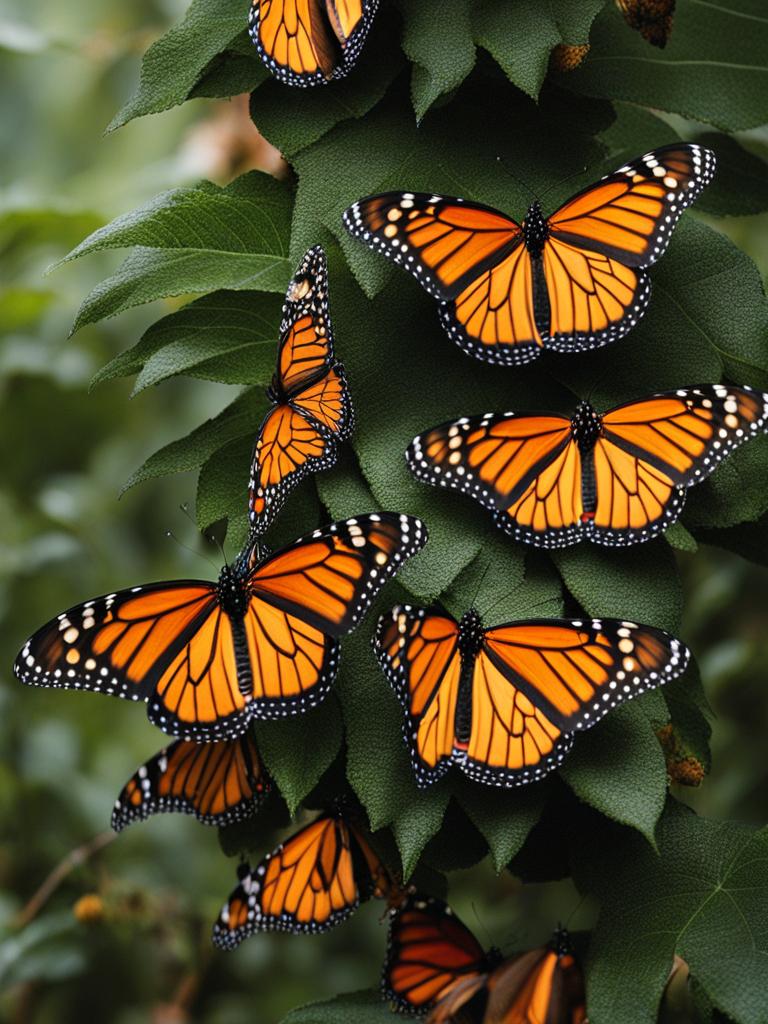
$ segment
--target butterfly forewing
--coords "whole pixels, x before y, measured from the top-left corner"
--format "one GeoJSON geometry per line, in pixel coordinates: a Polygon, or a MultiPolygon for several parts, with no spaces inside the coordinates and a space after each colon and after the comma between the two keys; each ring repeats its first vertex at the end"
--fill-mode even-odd
{"type": "Polygon", "coordinates": [[[408,897],[400,908],[391,912],[387,957],[382,974],[382,991],[385,999],[392,1001],[399,1010],[414,1013],[425,1012],[461,984],[471,980],[481,982],[488,970],[487,959],[483,949],[469,930],[442,900],[414,894],[408,897]]]}
{"type": "Polygon", "coordinates": [[[509,959],[492,972],[487,983],[487,1000],[482,1024],[531,1024],[535,1021],[544,1024],[586,1024],[585,992],[582,972],[569,948],[566,934],[560,931],[550,947],[536,949],[509,959]]]}
{"type": "Polygon", "coordinates": [[[116,802],[112,817],[112,828],[118,832],[134,821],[143,820],[155,813],[178,812],[194,814],[204,824],[223,825],[238,821],[255,813],[270,791],[270,781],[264,770],[251,735],[245,735],[237,739],[205,744],[179,740],[160,752],[140,767],[123,788],[116,802]]]}
{"type": "Polygon", "coordinates": [[[666,250],[673,230],[682,213],[698,196],[715,174],[715,157],[711,151],[694,144],[676,143],[646,153],[576,195],[553,214],[548,221],[550,231],[555,237],[611,257],[630,267],[646,267],[652,265],[666,250]]]}
{"type": "Polygon", "coordinates": [[[687,667],[689,652],[681,642],[661,630],[621,620],[542,619],[516,622],[486,630],[483,651],[504,678],[511,681],[533,705],[564,733],[591,727],[613,707],[661,685],[680,675],[687,667]]]}
{"type": "Polygon", "coordinates": [[[426,528],[418,518],[396,513],[384,512],[356,517],[318,530],[273,556],[254,571],[248,582],[253,595],[291,614],[333,637],[340,637],[354,628],[384,584],[399,568],[403,562],[421,549],[427,540],[426,528]]]}
{"type": "Polygon", "coordinates": [[[380,618],[374,639],[374,649],[382,669],[406,712],[403,729],[419,785],[431,784],[447,771],[454,749],[456,713],[461,667],[458,649],[458,623],[449,616],[401,604],[380,618]]]}
{"type": "Polygon", "coordinates": [[[15,674],[26,684],[95,691],[134,700],[146,700],[162,670],[184,643],[184,639],[216,610],[215,585],[201,581],[179,581],[137,587],[88,601],[61,614],[37,631],[24,646],[14,666],[15,674]]]}

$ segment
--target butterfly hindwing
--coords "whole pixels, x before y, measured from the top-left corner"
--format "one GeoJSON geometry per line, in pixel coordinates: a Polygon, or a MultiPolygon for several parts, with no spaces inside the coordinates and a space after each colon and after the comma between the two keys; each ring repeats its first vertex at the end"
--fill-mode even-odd
{"type": "Polygon", "coordinates": [[[144,820],[152,814],[173,811],[194,814],[202,823],[220,826],[254,815],[270,791],[270,781],[262,765],[252,737],[246,734],[237,739],[205,744],[180,740],[161,751],[140,767],[123,788],[116,802],[112,817],[112,828],[118,832],[134,821],[144,820]]]}
{"type": "Polygon", "coordinates": [[[481,985],[490,966],[484,951],[473,935],[444,901],[412,893],[398,909],[391,911],[387,956],[382,975],[382,995],[402,1012],[423,1013],[461,984],[481,985]]]}

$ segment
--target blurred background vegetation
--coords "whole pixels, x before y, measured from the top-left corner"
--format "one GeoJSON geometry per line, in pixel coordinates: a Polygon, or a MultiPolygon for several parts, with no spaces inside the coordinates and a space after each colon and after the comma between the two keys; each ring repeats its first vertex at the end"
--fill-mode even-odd
{"type": "MultiPolygon", "coordinates": [[[[219,849],[216,832],[181,816],[159,816],[112,841],[108,820],[116,793],[137,765],[164,744],[136,707],[95,697],[21,689],[9,667],[25,637],[53,613],[89,596],[152,579],[215,574],[220,556],[201,542],[180,504],[195,500],[192,476],[151,481],[117,499],[123,483],[148,454],[217,412],[232,398],[231,387],[186,379],[171,380],[129,402],[130,381],[111,382],[87,394],[94,370],[134,342],[160,313],[150,305],[66,338],[79,302],[118,262],[118,254],[102,253],[44,276],[46,268],[96,227],[167,188],[205,177],[224,183],[247,166],[271,164],[241,102],[197,101],[104,135],[104,128],[134,88],[140,56],[150,42],[184,11],[184,0],[82,0],[78,3],[6,1],[0,20],[0,453],[3,470],[0,480],[0,745],[0,1019],[44,1024],[74,1021],[234,1024],[241,1021],[274,1022],[296,1004],[375,984],[385,941],[380,905],[365,906],[352,922],[322,938],[266,936],[247,941],[234,955],[215,952],[209,942],[210,925],[234,881],[234,866],[219,849]],[[61,884],[39,888],[54,871],[61,884]]],[[[714,715],[713,770],[699,790],[681,794],[705,814],[763,824],[768,820],[766,737],[768,729],[768,648],[766,572],[718,549],[703,549],[696,557],[683,556],[688,599],[684,637],[697,654],[714,715]]],[[[509,949],[544,939],[557,917],[588,925],[590,916],[568,884],[526,888],[522,900],[502,899],[520,887],[508,873],[497,880],[488,866],[450,881],[453,900],[480,938],[509,949]]],[[[711,223],[726,231],[768,271],[766,215],[711,223]]],[[[768,137],[752,132],[748,144],[765,147],[768,137]]]]}

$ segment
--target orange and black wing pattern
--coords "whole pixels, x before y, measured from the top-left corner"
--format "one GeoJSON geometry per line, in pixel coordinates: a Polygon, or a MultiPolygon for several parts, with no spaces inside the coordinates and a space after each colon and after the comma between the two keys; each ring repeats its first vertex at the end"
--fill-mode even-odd
{"type": "Polygon", "coordinates": [[[745,387],[725,385],[701,385],[658,394],[614,408],[601,416],[601,432],[590,455],[590,475],[594,482],[594,506],[584,524],[584,533],[592,540],[603,545],[618,546],[650,540],[679,518],[688,488],[701,482],[737,447],[766,429],[768,422],[768,395],[745,387]]]}
{"type": "Polygon", "coordinates": [[[582,537],[582,460],[578,445],[574,442],[571,422],[567,417],[551,414],[491,413],[452,421],[429,430],[413,439],[406,452],[406,460],[414,476],[422,482],[459,491],[491,510],[498,525],[521,541],[544,547],[563,547],[577,542],[582,537]]]}
{"type": "Polygon", "coordinates": [[[678,218],[714,176],[715,154],[694,144],[678,143],[651,151],[577,194],[547,219],[535,201],[521,225],[495,209],[459,199],[412,192],[395,192],[369,196],[354,203],[342,216],[348,231],[373,249],[407,269],[440,304],[440,316],[449,335],[467,353],[488,362],[514,366],[535,359],[545,349],[568,352],[595,348],[624,336],[642,316],[650,300],[650,282],[642,268],[652,265],[664,252],[678,218]]]}
{"type": "Polygon", "coordinates": [[[112,828],[119,832],[133,822],[143,820],[156,813],[175,812],[194,814],[201,823],[220,826],[238,821],[255,814],[269,793],[271,786],[250,733],[236,739],[207,743],[179,740],[157,754],[139,768],[124,786],[116,802],[112,816],[112,828]]]}
{"type": "Polygon", "coordinates": [[[446,613],[399,604],[379,619],[374,639],[374,650],[383,671],[405,711],[403,730],[418,784],[423,787],[431,784],[445,774],[452,763],[454,753],[461,667],[458,622],[446,613]]]}
{"type": "Polygon", "coordinates": [[[568,934],[561,928],[547,947],[536,949],[509,959],[492,972],[487,982],[483,1024],[586,1024],[586,997],[582,971],[572,951],[568,934]]]}
{"type": "Polygon", "coordinates": [[[303,87],[321,84],[344,77],[356,63],[378,5],[378,0],[252,0],[249,22],[249,32],[263,62],[278,80],[288,85],[303,87]]]}
{"type": "MultiPolygon", "coordinates": [[[[499,676],[555,728],[565,734],[590,728],[614,707],[674,679],[685,671],[690,655],[684,644],[661,629],[614,619],[540,619],[514,622],[485,630],[480,658],[495,668],[499,676]]],[[[488,702],[502,720],[511,721],[503,699],[504,692],[500,682],[490,692],[488,702]]],[[[487,764],[487,756],[479,761],[487,764]]]]}
{"type": "Polygon", "coordinates": [[[253,933],[276,930],[296,933],[319,933],[329,930],[349,916],[362,901],[375,894],[377,884],[374,875],[387,871],[357,830],[338,815],[323,815],[293,835],[260,862],[254,870],[243,872],[239,883],[223,908],[213,928],[213,942],[222,949],[232,949],[253,933]]]}
{"type": "Polygon", "coordinates": [[[290,491],[309,473],[329,468],[337,459],[337,442],[348,438],[352,432],[354,417],[343,366],[335,360],[329,310],[327,262],[322,247],[316,246],[305,254],[287,290],[282,319],[276,373],[268,393],[273,405],[262,424],[254,446],[249,484],[249,508],[251,524],[256,533],[264,533],[290,491]]]}
{"type": "Polygon", "coordinates": [[[382,974],[382,995],[401,1012],[424,1013],[459,989],[467,999],[484,984],[492,962],[469,930],[443,900],[412,893],[397,910],[391,911],[387,957],[382,974]]]}
{"type": "Polygon", "coordinates": [[[163,670],[185,645],[185,641],[217,613],[216,585],[202,581],[180,581],[136,587],[87,601],[62,613],[37,631],[24,646],[14,666],[15,673],[25,684],[72,689],[105,693],[136,701],[148,699],[163,670]]]}

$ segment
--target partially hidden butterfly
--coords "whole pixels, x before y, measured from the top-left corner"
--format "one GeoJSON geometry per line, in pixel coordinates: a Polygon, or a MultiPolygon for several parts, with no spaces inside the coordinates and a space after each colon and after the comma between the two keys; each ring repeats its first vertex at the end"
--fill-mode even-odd
{"type": "Polygon", "coordinates": [[[329,311],[327,261],[322,247],[316,246],[306,252],[288,288],[283,309],[276,371],[267,393],[273,405],[263,421],[254,447],[249,484],[249,514],[253,530],[262,534],[269,525],[291,489],[308,473],[329,468],[337,459],[337,443],[351,436],[354,418],[343,366],[335,360],[329,311]]]}
{"type": "Polygon", "coordinates": [[[224,906],[213,928],[213,941],[219,948],[232,949],[253,933],[276,930],[297,933],[317,933],[327,931],[350,916],[361,902],[373,896],[388,899],[396,887],[385,865],[374,851],[361,827],[350,818],[339,812],[322,815],[294,834],[259,863],[255,869],[243,868],[239,883],[224,906]]]}
{"type": "Polygon", "coordinates": [[[424,787],[438,780],[453,764],[476,782],[511,787],[537,781],[557,767],[571,748],[574,733],[592,727],[612,708],[683,673],[690,655],[683,643],[659,629],[614,619],[531,619],[485,628],[474,609],[464,614],[459,623],[445,611],[398,605],[379,619],[373,645],[381,667],[405,711],[404,731],[418,785],[424,787]]]}
{"type": "Polygon", "coordinates": [[[423,193],[393,192],[370,196],[353,204],[342,216],[350,233],[409,271],[439,303],[440,317],[451,338],[467,353],[488,362],[509,365],[526,363],[538,357],[544,349],[569,353],[596,348],[624,336],[639,320],[649,303],[650,281],[644,269],[655,263],[667,248],[673,229],[684,209],[694,201],[714,175],[715,154],[697,145],[680,143],[656,149],[630,162],[574,196],[546,219],[538,201],[531,204],[521,225],[496,209],[465,200],[423,193]]]}
{"type": "Polygon", "coordinates": [[[112,814],[112,827],[117,833],[133,822],[143,820],[156,813],[175,812],[194,814],[201,823],[220,826],[239,821],[256,813],[271,790],[271,782],[262,764],[252,736],[246,733],[235,739],[206,743],[178,740],[158,753],[137,769],[120,792],[112,814]]]}
{"type": "Polygon", "coordinates": [[[616,4],[630,27],[639,32],[646,41],[660,48],[664,48],[669,40],[673,25],[675,6],[675,0],[615,0],[616,4]]]}
{"type": "Polygon", "coordinates": [[[357,60],[377,9],[379,0],[253,0],[249,16],[249,32],[263,62],[278,80],[288,85],[306,87],[345,77],[357,60]]]}
{"type": "Polygon", "coordinates": [[[399,1011],[428,1014],[426,1024],[584,1024],[586,1016],[583,976],[571,950],[568,933],[559,929],[550,944],[504,960],[498,950],[485,951],[472,933],[442,900],[413,893],[391,915],[388,952],[382,975],[382,993],[399,1011]]]}
{"type": "Polygon", "coordinates": [[[732,450],[767,427],[768,395],[743,387],[707,384],[661,393],[620,405],[600,415],[588,402],[581,403],[571,418],[555,414],[489,414],[460,418],[417,435],[405,453],[410,469],[420,481],[461,491],[493,511],[496,524],[522,542],[545,548],[565,547],[586,539],[605,546],[621,546],[648,541],[673,524],[681,513],[688,488],[704,480],[732,450]]]}
{"type": "Polygon", "coordinates": [[[106,693],[136,701],[148,701],[149,720],[171,735],[200,742],[235,737],[245,732],[252,719],[292,716],[318,704],[326,695],[336,675],[340,638],[354,629],[388,578],[427,541],[426,529],[418,519],[397,513],[383,512],[360,516],[319,529],[268,557],[262,554],[258,544],[222,570],[218,581],[176,581],[150,584],[96,598],[68,610],[38,630],[24,646],[14,665],[15,674],[26,684],[106,693]]]}

